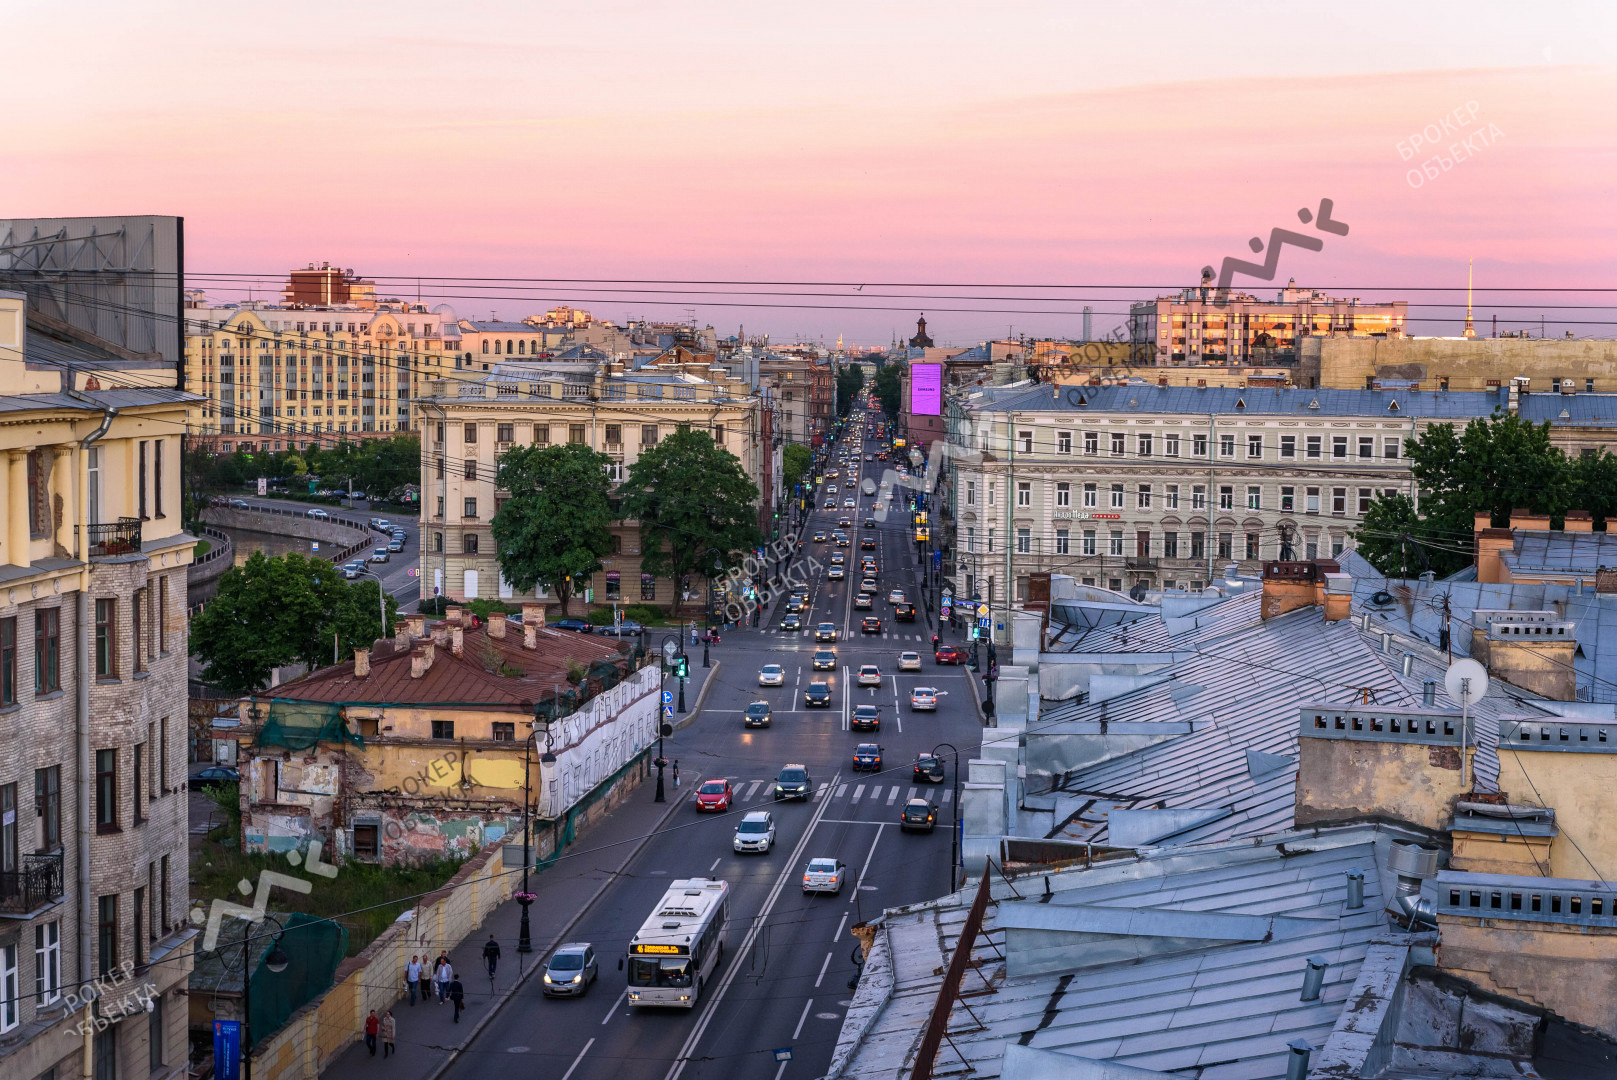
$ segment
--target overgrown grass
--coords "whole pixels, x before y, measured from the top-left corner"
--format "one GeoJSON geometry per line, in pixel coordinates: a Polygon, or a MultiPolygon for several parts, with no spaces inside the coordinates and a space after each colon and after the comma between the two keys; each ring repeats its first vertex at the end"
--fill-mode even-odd
{"type": "MultiPolygon", "coordinates": [[[[335,919],[349,930],[348,956],[357,955],[391,925],[403,911],[415,905],[416,896],[442,886],[462,867],[464,858],[440,859],[410,867],[388,867],[352,861],[341,867],[335,878],[312,878],[312,890],[307,895],[278,889],[273,900],[275,908],[335,919]]],[[[298,874],[281,855],[243,854],[240,849],[240,819],[236,784],[211,787],[204,792],[218,804],[226,820],[206,836],[192,863],[191,899],[205,902],[219,897],[241,903],[235,884],[243,879],[254,882],[262,869],[298,874]]]]}

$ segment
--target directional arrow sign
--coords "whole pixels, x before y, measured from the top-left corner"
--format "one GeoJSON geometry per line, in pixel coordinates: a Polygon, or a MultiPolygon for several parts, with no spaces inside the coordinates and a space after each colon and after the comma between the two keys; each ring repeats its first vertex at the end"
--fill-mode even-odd
{"type": "Polygon", "coordinates": [[[670,704],[674,698],[671,691],[663,690],[661,693],[662,704],[666,705],[670,704]]]}

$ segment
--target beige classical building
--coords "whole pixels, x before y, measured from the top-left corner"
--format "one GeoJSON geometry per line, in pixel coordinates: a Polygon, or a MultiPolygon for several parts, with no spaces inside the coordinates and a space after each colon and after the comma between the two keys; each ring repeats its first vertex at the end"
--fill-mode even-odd
{"type": "Polygon", "coordinates": [[[21,293],[0,292],[0,523],[0,1044],[0,1077],[183,1075],[187,1056],[185,989],[192,961],[188,899],[186,756],[187,570],[196,541],[181,523],[181,439],[192,398],[174,389],[174,367],[90,337],[29,310],[21,293]],[[79,1006],[85,983],[115,977],[93,1008],[79,1006]]]}
{"type": "MultiPolygon", "coordinates": [[[[632,372],[616,361],[503,363],[466,381],[430,380],[417,404],[426,419],[423,435],[421,579],[424,598],[439,594],[458,601],[480,598],[522,601],[500,574],[489,524],[508,493],[495,488],[498,456],[516,445],[585,444],[611,458],[613,480],[621,480],[641,452],[682,427],[705,431],[738,459],[744,471],[759,486],[761,516],[778,500],[781,446],[771,429],[772,404],[768,391],[731,378],[691,353],[687,363],[667,362],[632,372]]],[[[703,582],[677,582],[642,573],[639,524],[624,520],[613,527],[613,551],[591,585],[594,605],[701,603],[703,582]]],[[[555,599],[541,586],[536,599],[555,599]]]]}

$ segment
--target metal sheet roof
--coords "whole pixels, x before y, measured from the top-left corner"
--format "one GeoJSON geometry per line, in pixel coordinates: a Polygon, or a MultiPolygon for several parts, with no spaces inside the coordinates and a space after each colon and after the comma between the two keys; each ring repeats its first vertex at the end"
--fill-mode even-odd
{"type": "MultiPolygon", "coordinates": [[[[968,410],[1064,413],[1218,415],[1406,417],[1436,420],[1465,420],[1490,416],[1499,403],[1498,393],[1467,391],[1426,392],[1398,390],[1190,387],[1142,385],[1063,387],[1045,384],[985,388],[962,400],[968,410]]],[[[1608,422],[1617,421],[1617,396],[1587,395],[1588,409],[1608,422]]]]}

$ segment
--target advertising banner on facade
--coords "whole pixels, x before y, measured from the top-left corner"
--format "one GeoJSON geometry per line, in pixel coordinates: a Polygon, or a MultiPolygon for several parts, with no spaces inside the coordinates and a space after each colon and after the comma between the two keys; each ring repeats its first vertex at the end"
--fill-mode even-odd
{"type": "Polygon", "coordinates": [[[943,365],[938,363],[916,363],[911,365],[911,389],[910,414],[936,416],[941,415],[942,378],[943,365]]]}

